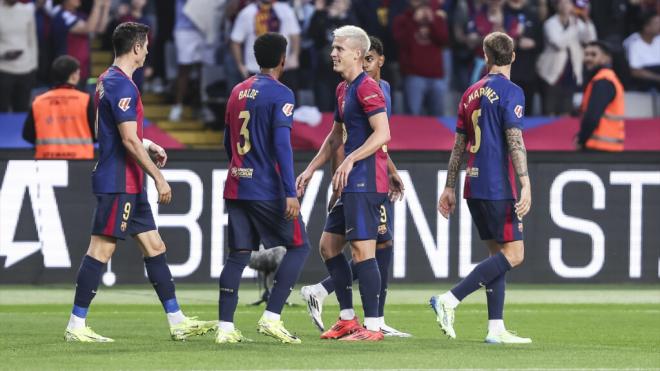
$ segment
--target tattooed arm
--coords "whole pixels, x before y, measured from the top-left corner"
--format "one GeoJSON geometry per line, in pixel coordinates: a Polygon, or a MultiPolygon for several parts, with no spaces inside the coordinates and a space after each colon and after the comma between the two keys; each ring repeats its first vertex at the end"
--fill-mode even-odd
{"type": "Polygon", "coordinates": [[[446,219],[455,210],[456,201],[455,188],[462,161],[463,154],[466,148],[467,136],[463,133],[457,132],[456,134],[454,146],[449,160],[446,184],[443,192],[438,203],[438,210],[446,219]]]}
{"type": "Polygon", "coordinates": [[[531,207],[531,189],[527,164],[527,156],[521,129],[517,128],[510,128],[505,131],[508,149],[515,170],[521,184],[521,192],[520,197],[515,206],[518,217],[521,219],[528,213],[531,207]]]}

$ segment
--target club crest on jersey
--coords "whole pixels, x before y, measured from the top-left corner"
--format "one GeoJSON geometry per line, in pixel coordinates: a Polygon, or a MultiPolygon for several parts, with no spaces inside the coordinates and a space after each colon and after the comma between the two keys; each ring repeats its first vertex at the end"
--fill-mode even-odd
{"type": "Polygon", "coordinates": [[[285,116],[289,117],[290,116],[293,114],[294,105],[290,103],[287,103],[283,105],[282,110],[285,116]]]}
{"type": "Polygon", "coordinates": [[[514,112],[517,118],[521,118],[523,115],[523,107],[520,105],[516,105],[514,109],[514,112]]]}
{"type": "Polygon", "coordinates": [[[130,104],[131,98],[130,97],[119,99],[118,106],[121,110],[125,112],[130,108],[130,104]]]}

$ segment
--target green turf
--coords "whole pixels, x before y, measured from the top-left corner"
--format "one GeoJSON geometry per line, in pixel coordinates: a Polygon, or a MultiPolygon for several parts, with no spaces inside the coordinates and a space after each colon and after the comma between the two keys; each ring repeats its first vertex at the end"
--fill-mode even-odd
{"type": "MultiPolygon", "coordinates": [[[[518,300],[506,308],[506,322],[508,327],[534,339],[534,344],[514,346],[487,345],[482,342],[485,335],[486,309],[481,302],[469,302],[459,306],[455,326],[459,339],[451,341],[442,336],[427,305],[417,304],[425,298],[409,299],[400,295],[394,304],[387,306],[387,318],[390,325],[415,334],[412,339],[388,339],[379,343],[343,343],[335,341],[320,341],[302,306],[286,307],[284,317],[286,326],[302,338],[302,345],[282,345],[255,332],[255,324],[263,309],[241,304],[236,315],[236,326],[255,343],[219,346],[213,343],[213,334],[180,343],[170,341],[162,309],[156,304],[112,304],[100,301],[94,304],[90,313],[89,324],[102,335],[113,337],[118,342],[111,344],[76,344],[63,342],[62,337],[70,308],[70,304],[41,304],[35,295],[31,304],[9,304],[11,295],[17,298],[26,292],[43,293],[44,290],[13,290],[0,290],[0,369],[230,369],[397,368],[660,368],[660,309],[651,296],[648,304],[614,304],[609,301],[617,295],[603,295],[593,304],[564,304],[573,294],[551,290],[535,290],[557,298],[563,304],[531,304],[518,300]]],[[[197,315],[204,319],[216,319],[217,308],[212,297],[204,304],[191,299],[183,308],[189,315],[197,315]]],[[[327,305],[324,319],[329,325],[337,312],[337,306],[327,305]]],[[[143,294],[134,296],[155,299],[150,291],[133,289],[143,294]]],[[[180,296],[194,298],[194,291],[181,290],[180,296]]],[[[628,290],[642,294],[649,294],[649,290],[628,290]]],[[[105,290],[118,295],[122,290],[105,290]]],[[[243,302],[253,298],[244,294],[243,302]]],[[[511,295],[521,295],[513,288],[511,295]]],[[[61,302],[71,299],[69,293],[61,302]]]]}

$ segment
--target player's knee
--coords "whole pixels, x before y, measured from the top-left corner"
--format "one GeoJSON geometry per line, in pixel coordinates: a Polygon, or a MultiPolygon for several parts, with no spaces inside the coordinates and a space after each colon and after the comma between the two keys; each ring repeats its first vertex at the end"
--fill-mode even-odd
{"type": "Polygon", "coordinates": [[[524,260],[524,249],[514,249],[516,250],[509,251],[506,255],[507,259],[512,267],[516,267],[522,264],[524,260]]]}
{"type": "Polygon", "coordinates": [[[165,253],[167,249],[165,244],[162,240],[150,247],[150,256],[157,256],[165,253]]]}

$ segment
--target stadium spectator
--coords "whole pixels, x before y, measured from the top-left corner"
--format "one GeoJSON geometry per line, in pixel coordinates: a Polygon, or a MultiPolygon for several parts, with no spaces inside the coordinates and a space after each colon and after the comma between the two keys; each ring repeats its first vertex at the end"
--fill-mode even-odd
{"type": "Polygon", "coordinates": [[[287,39],[288,44],[285,71],[281,78],[281,82],[296,92],[298,86],[297,75],[299,64],[301,29],[292,7],[287,3],[279,2],[272,0],[260,0],[248,5],[239,12],[231,33],[231,51],[241,75],[245,78],[250,75],[258,73],[260,70],[253,52],[253,46],[256,38],[268,32],[276,32],[284,35],[287,39]]]}
{"type": "Polygon", "coordinates": [[[20,3],[16,0],[1,0],[0,5],[0,112],[23,112],[28,111],[31,91],[35,83],[38,53],[35,16],[34,15],[35,10],[33,4],[26,4],[20,3]]]}
{"type": "Polygon", "coordinates": [[[518,85],[523,89],[525,96],[525,111],[531,115],[534,111],[534,96],[539,90],[539,80],[535,68],[536,61],[541,50],[542,50],[543,34],[542,24],[539,20],[536,12],[532,11],[527,0],[507,0],[505,7],[505,18],[513,18],[517,19],[517,36],[514,40],[516,47],[516,61],[512,64],[511,77],[511,81],[518,85]]]}
{"type": "Polygon", "coordinates": [[[610,48],[604,43],[597,40],[586,45],[584,60],[585,69],[592,77],[585,88],[580,111],[582,115],[580,131],[576,139],[576,148],[595,151],[608,151],[619,152],[624,150],[624,89],[612,67],[612,54],[610,48]]]}
{"type": "Polygon", "coordinates": [[[420,115],[423,111],[430,115],[439,116],[443,114],[443,97],[446,92],[445,81],[442,79],[444,75],[442,51],[449,41],[447,24],[445,20],[446,14],[440,10],[432,8],[429,0],[409,0],[410,8],[395,18],[393,22],[393,32],[394,38],[398,45],[400,71],[404,78],[405,98],[409,114],[420,115]]]}
{"type": "Polygon", "coordinates": [[[393,37],[392,27],[394,18],[405,11],[408,6],[408,0],[358,0],[352,2],[352,9],[357,19],[357,25],[366,31],[367,34],[376,37],[381,40],[385,51],[385,57],[389,62],[385,64],[382,72],[383,78],[390,82],[393,89],[398,89],[400,85],[399,67],[397,62],[398,58],[398,46],[393,37]]]}
{"type": "MultiPolygon", "coordinates": [[[[178,69],[176,83],[175,98],[175,102],[170,111],[169,120],[176,122],[180,121],[183,113],[183,103],[188,92],[190,80],[193,74],[199,75],[201,65],[205,59],[204,50],[206,46],[205,36],[188,16],[184,10],[188,5],[188,0],[176,0],[176,7],[174,31],[174,37],[176,48],[178,69]]],[[[196,6],[192,2],[189,6],[196,6]]]]}
{"type": "Polygon", "coordinates": [[[600,40],[607,41],[613,45],[621,43],[626,35],[628,25],[627,22],[628,9],[630,0],[599,0],[595,1],[590,1],[590,15],[596,28],[597,33],[600,40]]]}
{"type": "Polygon", "coordinates": [[[473,49],[476,57],[470,78],[470,82],[473,83],[477,81],[486,73],[484,55],[482,44],[485,36],[492,32],[498,31],[506,33],[513,38],[517,38],[519,30],[517,17],[507,16],[504,12],[504,0],[484,0],[482,6],[478,7],[468,23],[467,43],[469,47],[473,49]]]}
{"type": "Polygon", "coordinates": [[[582,71],[583,55],[583,44],[596,39],[596,32],[595,27],[588,17],[588,12],[581,12],[580,16],[576,15],[576,10],[571,0],[557,0],[557,13],[544,22],[544,49],[536,63],[537,71],[543,82],[542,94],[543,98],[543,115],[558,115],[570,113],[573,109],[572,97],[576,89],[583,81],[582,71]]]}
{"type": "Polygon", "coordinates": [[[80,64],[81,83],[84,84],[90,75],[90,34],[101,32],[106,29],[109,21],[109,12],[111,4],[111,0],[94,0],[92,9],[87,20],[84,14],[77,12],[81,5],[81,0],[63,0],[60,7],[57,11],[52,20],[50,33],[52,40],[54,51],[54,57],[65,55],[70,55],[76,58],[80,64]]]}
{"type": "Polygon", "coordinates": [[[66,55],[56,58],[52,65],[51,71],[53,88],[47,92],[36,97],[26,119],[23,130],[23,137],[26,141],[35,144],[35,159],[94,159],[93,137],[95,117],[95,109],[93,101],[89,95],[76,89],[80,79],[80,64],[75,58],[66,55]]]}
{"type": "Polygon", "coordinates": [[[452,76],[452,89],[455,91],[463,91],[470,85],[470,77],[475,57],[473,50],[475,45],[468,40],[468,24],[470,19],[472,19],[477,8],[474,0],[457,1],[447,19],[451,22],[450,34],[452,45],[451,53],[452,71],[450,71],[452,76]]]}
{"type": "Polygon", "coordinates": [[[654,89],[660,92],[660,15],[652,13],[648,13],[644,18],[642,24],[642,28],[639,33],[639,37],[635,37],[630,43],[628,47],[628,60],[630,64],[632,77],[634,77],[635,87],[641,90],[645,90],[654,89]]]}
{"type": "Polygon", "coordinates": [[[356,20],[354,16],[350,11],[351,4],[351,0],[316,0],[315,3],[316,8],[311,20],[307,31],[307,35],[313,42],[316,58],[314,91],[315,101],[315,105],[322,111],[329,112],[334,110],[334,94],[337,84],[342,80],[333,70],[330,55],[333,36],[332,32],[341,26],[355,24],[356,20]]]}

